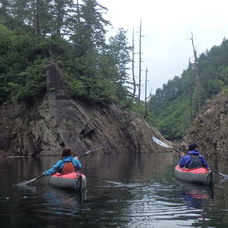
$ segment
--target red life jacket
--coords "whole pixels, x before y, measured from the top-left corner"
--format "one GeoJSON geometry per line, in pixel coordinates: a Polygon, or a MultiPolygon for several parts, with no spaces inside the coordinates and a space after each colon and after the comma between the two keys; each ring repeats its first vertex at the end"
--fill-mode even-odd
{"type": "Polygon", "coordinates": [[[61,174],[62,173],[63,174],[70,173],[75,171],[75,168],[72,162],[65,162],[64,166],[63,166],[61,174]]]}

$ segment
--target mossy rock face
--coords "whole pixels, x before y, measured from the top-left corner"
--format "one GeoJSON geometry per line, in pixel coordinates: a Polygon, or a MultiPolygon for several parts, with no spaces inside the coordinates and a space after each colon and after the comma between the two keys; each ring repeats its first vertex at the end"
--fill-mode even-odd
{"type": "Polygon", "coordinates": [[[25,103],[6,105],[1,107],[0,112],[1,119],[0,120],[0,155],[4,155],[7,151],[11,155],[29,156],[36,155],[59,155],[61,150],[65,146],[70,146],[75,153],[80,154],[104,142],[108,142],[105,148],[101,148],[102,152],[115,153],[122,152],[141,153],[151,153],[164,150],[155,144],[151,139],[152,135],[161,139],[162,137],[158,131],[147,124],[144,119],[133,113],[124,111],[112,103],[106,104],[101,104],[85,101],[72,99],[69,94],[65,86],[61,71],[57,65],[50,61],[47,76],[47,89],[46,94],[42,97],[29,104],[25,103]],[[55,90],[50,89],[55,87],[55,90]]]}

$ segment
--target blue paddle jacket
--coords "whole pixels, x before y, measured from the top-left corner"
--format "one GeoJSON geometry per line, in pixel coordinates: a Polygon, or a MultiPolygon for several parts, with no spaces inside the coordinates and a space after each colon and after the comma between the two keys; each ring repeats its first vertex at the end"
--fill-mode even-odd
{"type": "Polygon", "coordinates": [[[66,162],[73,162],[71,163],[75,166],[74,167],[79,169],[83,167],[82,166],[79,160],[74,158],[75,157],[69,156],[67,156],[58,161],[56,163],[53,167],[42,173],[46,176],[51,175],[57,172],[61,172],[61,171],[63,167],[66,162]]]}
{"type": "Polygon", "coordinates": [[[192,159],[191,155],[195,155],[199,156],[199,158],[202,164],[202,167],[209,168],[209,166],[204,157],[202,155],[201,156],[197,150],[191,150],[193,151],[189,151],[186,153],[188,154],[180,158],[179,165],[181,167],[185,167],[190,164],[190,163],[192,159]]]}

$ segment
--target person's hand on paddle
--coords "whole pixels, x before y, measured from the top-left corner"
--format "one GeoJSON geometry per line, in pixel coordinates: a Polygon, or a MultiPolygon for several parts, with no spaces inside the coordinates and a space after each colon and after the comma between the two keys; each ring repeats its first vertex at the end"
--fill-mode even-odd
{"type": "Polygon", "coordinates": [[[181,152],[180,155],[182,157],[186,155],[184,152],[181,152]]]}
{"type": "Polygon", "coordinates": [[[75,156],[74,159],[78,160],[78,156],[75,156]]]}

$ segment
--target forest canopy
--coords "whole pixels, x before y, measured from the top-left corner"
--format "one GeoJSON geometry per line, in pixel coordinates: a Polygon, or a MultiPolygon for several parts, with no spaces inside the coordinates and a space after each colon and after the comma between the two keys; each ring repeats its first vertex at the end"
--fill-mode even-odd
{"type": "Polygon", "coordinates": [[[202,109],[205,102],[213,97],[222,91],[228,91],[228,40],[224,39],[220,46],[215,46],[200,55],[197,59],[196,63],[191,63],[190,61],[188,68],[182,72],[181,77],[175,76],[173,80],[169,80],[166,84],[164,84],[162,89],[157,89],[156,93],[151,98],[148,106],[152,116],[150,122],[154,127],[158,128],[165,137],[169,139],[181,139],[192,122],[202,109]],[[196,77],[197,73],[199,80],[199,88],[196,84],[196,77]],[[198,70],[196,73],[196,64],[198,70]],[[199,95],[197,97],[197,91],[199,95]]]}
{"type": "Polygon", "coordinates": [[[49,60],[55,61],[61,68],[64,73],[64,79],[70,92],[73,97],[81,97],[96,102],[124,102],[131,94],[127,88],[129,78],[127,66],[130,60],[130,53],[131,48],[128,44],[125,30],[120,28],[115,35],[106,40],[106,28],[112,24],[103,17],[107,10],[95,0],[83,0],[74,2],[73,0],[62,1],[58,0],[0,0],[0,36],[1,40],[0,47],[0,77],[1,81],[0,88],[0,104],[21,101],[27,101],[40,94],[46,89],[46,71],[49,60]]]}

